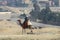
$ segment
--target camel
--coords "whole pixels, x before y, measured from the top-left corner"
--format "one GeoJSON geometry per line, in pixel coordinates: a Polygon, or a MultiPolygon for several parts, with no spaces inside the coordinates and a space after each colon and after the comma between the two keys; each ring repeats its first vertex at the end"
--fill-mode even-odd
{"type": "Polygon", "coordinates": [[[25,29],[29,28],[30,30],[31,28],[31,33],[33,33],[32,29],[32,25],[29,19],[25,18],[25,20],[22,24],[20,19],[16,21],[20,22],[19,23],[20,26],[21,24],[22,30],[22,35],[24,30],[25,33],[25,29]]]}

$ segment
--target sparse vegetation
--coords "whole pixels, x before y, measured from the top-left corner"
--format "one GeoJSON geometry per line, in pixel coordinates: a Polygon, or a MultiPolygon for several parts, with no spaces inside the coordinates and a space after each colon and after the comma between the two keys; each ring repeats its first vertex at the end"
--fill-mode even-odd
{"type": "Polygon", "coordinates": [[[37,19],[42,20],[42,23],[51,24],[56,25],[60,25],[60,13],[56,12],[58,13],[54,12],[52,12],[49,7],[45,7],[47,8],[41,10],[41,12],[39,6],[36,5],[38,4],[34,4],[34,11],[33,9],[30,13],[33,20],[35,17],[35,21],[37,19]],[[38,7],[38,8],[37,9],[37,7],[38,7]]]}
{"type": "Polygon", "coordinates": [[[25,32],[22,36],[22,28],[14,22],[10,21],[5,21],[7,20],[3,21],[5,20],[1,21],[0,22],[0,40],[59,40],[60,36],[60,26],[59,28],[57,27],[58,28],[52,27],[48,27],[40,29],[33,29],[33,33],[35,34],[26,34],[29,33],[30,33],[30,29],[26,29],[26,33],[25,32]],[[1,23],[2,23],[2,24],[1,25],[1,23]]]}
{"type": "Polygon", "coordinates": [[[34,18],[35,20],[36,22],[36,19],[40,18],[39,17],[40,12],[40,8],[38,4],[36,3],[33,4],[34,10],[31,11],[30,14],[33,20],[34,18]]]}

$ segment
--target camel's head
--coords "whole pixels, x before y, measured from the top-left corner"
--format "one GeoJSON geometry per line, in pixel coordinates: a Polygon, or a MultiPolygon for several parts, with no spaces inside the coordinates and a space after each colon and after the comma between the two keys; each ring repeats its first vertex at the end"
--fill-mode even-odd
{"type": "Polygon", "coordinates": [[[18,22],[16,23],[20,25],[21,24],[21,20],[19,20],[21,19],[17,20],[18,22]]]}
{"type": "Polygon", "coordinates": [[[16,20],[19,22],[21,22],[21,20],[16,20]]]}

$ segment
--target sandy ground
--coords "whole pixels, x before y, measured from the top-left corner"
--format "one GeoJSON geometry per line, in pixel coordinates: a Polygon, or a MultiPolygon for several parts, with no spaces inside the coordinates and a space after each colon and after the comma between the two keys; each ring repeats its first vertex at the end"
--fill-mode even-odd
{"type": "Polygon", "coordinates": [[[30,33],[30,29],[26,29],[26,33],[23,34],[22,33],[22,29],[19,25],[18,26],[16,22],[8,21],[4,20],[6,21],[0,21],[0,40],[60,40],[60,27],[47,27],[40,29],[33,29],[33,33],[35,34],[26,34],[29,33],[30,33]]]}

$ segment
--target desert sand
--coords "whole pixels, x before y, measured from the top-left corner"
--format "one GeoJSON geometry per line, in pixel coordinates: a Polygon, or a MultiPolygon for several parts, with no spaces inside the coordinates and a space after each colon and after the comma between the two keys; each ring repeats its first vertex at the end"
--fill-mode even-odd
{"type": "Polygon", "coordinates": [[[17,23],[12,21],[8,21],[4,20],[5,21],[0,21],[0,40],[60,40],[60,27],[47,27],[49,26],[39,29],[33,29],[33,33],[35,34],[26,34],[29,33],[30,33],[30,29],[26,29],[26,33],[23,34],[22,35],[22,30],[21,26],[17,24],[17,23]]]}

